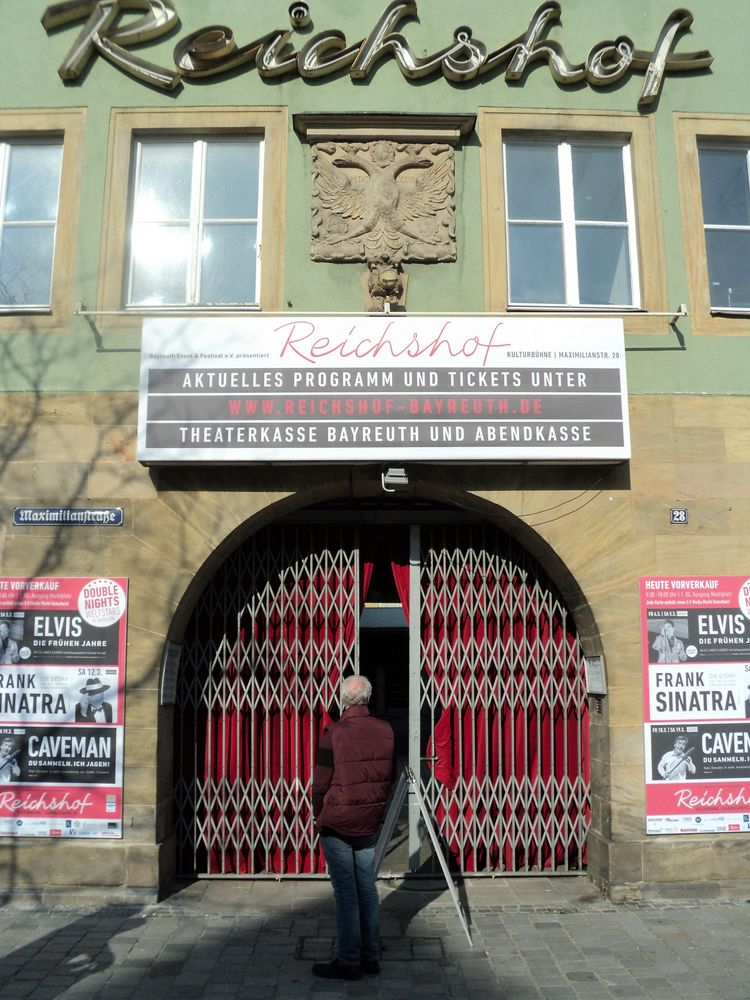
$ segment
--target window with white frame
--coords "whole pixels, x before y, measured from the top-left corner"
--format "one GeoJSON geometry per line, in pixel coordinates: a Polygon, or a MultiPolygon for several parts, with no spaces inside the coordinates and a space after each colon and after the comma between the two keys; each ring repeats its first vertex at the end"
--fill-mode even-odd
{"type": "Polygon", "coordinates": [[[63,140],[12,139],[0,142],[0,310],[41,310],[50,309],[63,153],[63,140]]]}
{"type": "Polygon", "coordinates": [[[259,136],[216,136],[206,138],[170,137],[139,137],[134,144],[130,246],[127,265],[126,305],[130,307],[209,306],[250,306],[259,304],[260,196],[262,185],[263,141],[259,136]]]}
{"type": "Polygon", "coordinates": [[[719,311],[750,311],[750,270],[747,265],[750,258],[750,146],[699,144],[698,151],[701,195],[711,309],[719,311]]]}
{"type": "Polygon", "coordinates": [[[482,188],[485,296],[485,309],[498,313],[517,310],[621,316],[626,333],[663,333],[664,312],[668,307],[654,117],[631,112],[568,109],[478,108],[482,188]]]}
{"type": "Polygon", "coordinates": [[[527,307],[568,307],[610,309],[638,308],[641,303],[630,142],[590,138],[552,139],[530,136],[509,136],[503,141],[507,254],[508,305],[527,307]]]}
{"type": "Polygon", "coordinates": [[[171,109],[118,108],[111,111],[97,303],[99,328],[106,331],[131,329],[136,315],[154,312],[259,310],[274,311],[282,309],[288,113],[285,107],[215,107],[171,109]]]}

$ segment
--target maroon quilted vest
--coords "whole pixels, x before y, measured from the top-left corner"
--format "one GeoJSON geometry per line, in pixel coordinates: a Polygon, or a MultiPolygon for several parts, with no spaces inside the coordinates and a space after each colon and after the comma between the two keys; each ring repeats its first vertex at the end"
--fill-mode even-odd
{"type": "Polygon", "coordinates": [[[331,724],[328,730],[333,753],[333,776],[325,797],[319,825],[344,836],[366,836],[376,833],[386,809],[389,791],[394,775],[394,732],[387,722],[370,716],[366,706],[353,706],[344,712],[340,720],[331,724]]]}

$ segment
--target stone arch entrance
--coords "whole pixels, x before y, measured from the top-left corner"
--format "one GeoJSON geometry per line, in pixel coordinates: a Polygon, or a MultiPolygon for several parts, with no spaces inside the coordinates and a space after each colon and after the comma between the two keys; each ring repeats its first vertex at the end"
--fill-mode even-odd
{"type": "MultiPolygon", "coordinates": [[[[200,596],[186,627],[174,725],[175,823],[178,874],[248,877],[314,876],[325,871],[310,812],[310,783],[318,737],[336,709],[340,678],[366,665],[376,687],[374,709],[402,715],[401,758],[420,773],[424,793],[454,870],[467,874],[566,874],[584,871],[590,818],[589,724],[581,645],[571,613],[539,563],[508,534],[490,524],[423,504],[385,515],[357,508],[310,511],[260,529],[231,553],[200,596]]],[[[416,816],[405,816],[401,837],[405,848],[385,860],[390,870],[430,870],[431,858],[421,839],[416,816]]]]}

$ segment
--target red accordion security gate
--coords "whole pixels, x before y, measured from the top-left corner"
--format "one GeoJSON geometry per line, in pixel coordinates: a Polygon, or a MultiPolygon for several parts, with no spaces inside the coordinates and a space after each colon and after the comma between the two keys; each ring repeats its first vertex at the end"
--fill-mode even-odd
{"type": "MultiPolygon", "coordinates": [[[[361,525],[338,524],[280,524],[261,530],[232,553],[201,596],[185,634],[175,717],[175,828],[181,874],[245,877],[317,875],[326,871],[311,821],[310,788],[316,744],[336,705],[341,676],[359,670],[360,616],[376,561],[387,561],[409,624],[409,763],[422,778],[424,795],[454,869],[469,874],[583,871],[590,810],[587,713],[580,645],[570,616],[537,564],[508,537],[489,525],[361,525]]],[[[409,866],[416,870],[424,859],[416,811],[409,808],[409,866]]]]}

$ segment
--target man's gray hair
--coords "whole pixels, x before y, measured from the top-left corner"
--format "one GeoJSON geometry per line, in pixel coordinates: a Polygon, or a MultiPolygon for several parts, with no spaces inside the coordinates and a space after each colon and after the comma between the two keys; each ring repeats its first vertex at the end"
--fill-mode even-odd
{"type": "Polygon", "coordinates": [[[341,686],[341,700],[343,709],[356,705],[365,705],[369,702],[372,692],[372,686],[369,680],[362,675],[351,675],[344,679],[341,686]]]}

